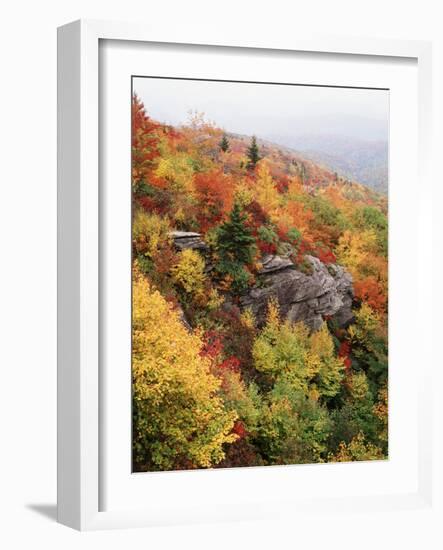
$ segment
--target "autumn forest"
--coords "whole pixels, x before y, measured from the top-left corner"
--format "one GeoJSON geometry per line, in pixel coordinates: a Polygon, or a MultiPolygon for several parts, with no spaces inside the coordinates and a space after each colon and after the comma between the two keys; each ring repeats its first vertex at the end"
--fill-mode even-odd
{"type": "Polygon", "coordinates": [[[172,125],[150,116],[150,106],[135,92],[132,99],[132,292],[133,470],[137,472],[191,469],[380,460],[388,458],[388,249],[387,196],[378,192],[253,131],[248,134],[235,132],[196,111],[190,112],[185,123],[172,125]]]}

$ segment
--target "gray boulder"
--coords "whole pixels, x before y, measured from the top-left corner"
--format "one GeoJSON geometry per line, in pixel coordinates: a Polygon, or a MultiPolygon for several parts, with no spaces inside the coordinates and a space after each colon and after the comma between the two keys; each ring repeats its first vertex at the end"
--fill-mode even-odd
{"type": "Polygon", "coordinates": [[[308,274],[297,270],[291,260],[277,256],[264,258],[263,267],[259,274],[259,284],[241,297],[240,302],[242,308],[250,308],[254,314],[259,326],[264,324],[266,318],[268,301],[272,298],[278,299],[281,315],[293,322],[303,321],[313,330],[318,330],[321,326],[325,316],[334,316],[341,327],[353,321],[352,304],[353,294],[352,277],[344,268],[338,265],[325,265],[317,258],[310,256],[305,256],[312,269],[312,273],[308,274]]]}

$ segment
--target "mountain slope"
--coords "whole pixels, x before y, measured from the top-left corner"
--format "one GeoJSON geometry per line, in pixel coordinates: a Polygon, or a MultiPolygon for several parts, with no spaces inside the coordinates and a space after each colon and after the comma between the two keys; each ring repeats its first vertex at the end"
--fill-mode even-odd
{"type": "MultiPolygon", "coordinates": [[[[387,166],[383,168],[381,144],[378,152],[373,153],[369,151],[365,153],[359,149],[347,157],[344,153],[346,149],[345,144],[342,145],[341,154],[334,155],[323,152],[297,149],[266,139],[257,139],[262,154],[274,168],[273,173],[277,178],[282,172],[288,176],[302,173],[305,186],[312,189],[324,188],[330,186],[338,186],[350,198],[356,197],[360,200],[378,203],[386,208],[387,180],[387,166]],[[365,161],[365,156],[371,160],[365,161]]],[[[247,136],[231,133],[229,137],[232,149],[245,154],[251,138],[247,136]]]]}
{"type": "Polygon", "coordinates": [[[383,141],[366,141],[353,138],[349,139],[326,135],[310,135],[312,136],[275,138],[277,142],[282,142],[294,149],[304,157],[321,164],[345,178],[357,181],[381,193],[387,194],[388,184],[388,144],[383,141]]]}

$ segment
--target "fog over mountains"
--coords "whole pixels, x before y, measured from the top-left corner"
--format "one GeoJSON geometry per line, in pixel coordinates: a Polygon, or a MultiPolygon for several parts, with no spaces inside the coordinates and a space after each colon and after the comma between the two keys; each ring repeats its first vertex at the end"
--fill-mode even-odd
{"type": "Polygon", "coordinates": [[[214,121],[216,125],[239,135],[250,135],[293,149],[302,156],[320,164],[344,177],[366,185],[380,192],[386,193],[388,180],[389,92],[385,90],[342,88],[233,82],[182,80],[147,78],[135,78],[134,90],[140,97],[151,116],[156,120],[175,126],[186,124],[192,111],[204,113],[206,120],[214,121]]]}
{"type": "Polygon", "coordinates": [[[315,162],[323,165],[341,176],[361,183],[381,193],[386,194],[388,190],[389,162],[389,151],[388,142],[384,140],[365,140],[354,136],[348,137],[337,135],[319,135],[294,136],[288,135],[284,136],[272,135],[266,136],[274,142],[292,148],[303,156],[315,162]]]}

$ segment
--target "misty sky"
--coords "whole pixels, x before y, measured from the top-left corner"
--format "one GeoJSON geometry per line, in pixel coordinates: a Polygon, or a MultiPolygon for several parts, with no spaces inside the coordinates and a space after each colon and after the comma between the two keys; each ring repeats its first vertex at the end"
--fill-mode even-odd
{"type": "Polygon", "coordinates": [[[161,122],[177,126],[186,123],[189,110],[195,110],[205,113],[205,118],[212,121],[229,132],[251,135],[277,141],[290,146],[300,137],[314,135],[332,135],[342,138],[355,138],[365,140],[388,140],[389,122],[389,92],[385,90],[363,90],[359,89],[217,82],[147,78],[134,78],[133,89],[143,101],[149,116],[161,122]]]}

